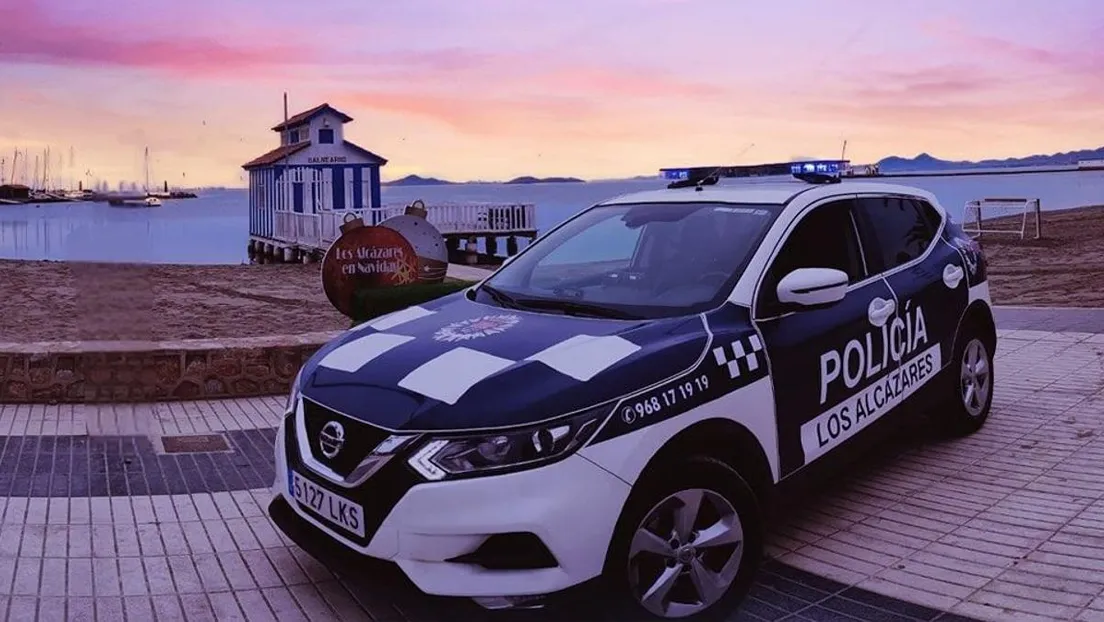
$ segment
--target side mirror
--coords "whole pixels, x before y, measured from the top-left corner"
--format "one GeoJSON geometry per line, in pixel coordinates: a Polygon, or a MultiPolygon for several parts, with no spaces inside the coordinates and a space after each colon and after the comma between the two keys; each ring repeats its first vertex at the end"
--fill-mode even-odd
{"type": "Polygon", "coordinates": [[[846,296],[849,281],[849,277],[844,271],[826,268],[801,268],[788,273],[779,283],[777,289],[778,298],[781,303],[812,307],[838,302],[846,296]]]}

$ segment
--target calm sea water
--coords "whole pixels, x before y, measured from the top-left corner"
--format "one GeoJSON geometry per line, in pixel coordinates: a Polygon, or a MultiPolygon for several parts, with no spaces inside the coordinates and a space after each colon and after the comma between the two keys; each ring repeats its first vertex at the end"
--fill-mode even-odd
{"type": "MultiPolygon", "coordinates": [[[[245,190],[204,191],[198,199],[167,201],[159,209],[119,209],[100,203],[73,203],[13,206],[0,205],[0,258],[196,264],[247,264],[248,216],[245,190]]],[[[664,181],[648,180],[591,182],[583,184],[502,185],[489,184],[423,187],[383,188],[384,203],[396,203],[422,199],[431,204],[436,201],[532,203],[537,205],[538,229],[543,231],[600,200],[624,193],[663,188],[664,181]]],[[[1104,171],[1037,174],[887,179],[933,191],[956,218],[961,216],[965,202],[986,197],[1040,197],[1044,211],[1104,203],[1104,171]]]]}

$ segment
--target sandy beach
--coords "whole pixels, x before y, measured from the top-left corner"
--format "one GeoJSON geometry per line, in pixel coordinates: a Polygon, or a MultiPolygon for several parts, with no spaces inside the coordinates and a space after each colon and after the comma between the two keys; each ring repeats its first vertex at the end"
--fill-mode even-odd
{"type": "MultiPolygon", "coordinates": [[[[0,316],[0,341],[17,342],[71,340],[158,340],[255,336],[337,330],[349,327],[349,321],[332,308],[322,291],[318,265],[201,266],[37,262],[0,260],[0,292],[4,299],[4,311],[0,316]]],[[[1044,213],[1042,240],[1021,240],[1007,236],[985,236],[981,241],[990,260],[991,291],[996,304],[1074,307],[1104,306],[1104,206],[1044,213]]]]}
{"type": "Polygon", "coordinates": [[[991,293],[996,304],[1007,305],[1068,307],[1104,307],[1104,205],[1042,213],[1042,240],[1031,240],[1034,221],[1028,218],[1028,240],[1008,235],[986,235],[980,240],[990,264],[991,293]]]}

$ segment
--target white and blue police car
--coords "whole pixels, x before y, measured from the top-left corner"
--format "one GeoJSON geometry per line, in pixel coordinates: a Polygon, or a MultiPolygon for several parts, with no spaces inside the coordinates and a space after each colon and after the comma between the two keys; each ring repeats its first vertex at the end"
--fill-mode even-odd
{"type": "Polygon", "coordinates": [[[369,321],[326,344],[305,364],[295,382],[275,445],[276,473],[270,515],[286,534],[325,561],[331,551],[392,562],[426,594],[472,598],[486,608],[532,607],[571,588],[598,582],[619,601],[657,618],[707,617],[726,612],[745,595],[761,558],[765,510],[788,485],[868,443],[904,417],[927,415],[959,433],[971,433],[985,422],[991,405],[996,338],[983,253],[929,192],[905,186],[838,179],[834,163],[802,163],[791,171],[803,182],[716,184],[719,178],[739,175],[738,167],[664,169],[669,188],[627,195],[596,204],[555,227],[483,281],[461,292],[369,321]]]}

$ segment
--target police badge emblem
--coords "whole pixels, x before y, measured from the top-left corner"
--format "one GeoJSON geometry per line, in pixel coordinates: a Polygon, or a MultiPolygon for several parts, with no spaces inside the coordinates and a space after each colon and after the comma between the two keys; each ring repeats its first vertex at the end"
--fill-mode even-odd
{"type": "Polygon", "coordinates": [[[486,315],[476,318],[454,322],[439,329],[434,335],[434,339],[438,341],[449,342],[465,341],[501,333],[515,326],[520,320],[519,316],[511,314],[500,314],[498,315],[486,315]]]}

